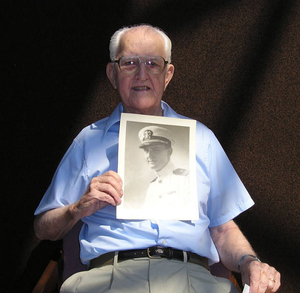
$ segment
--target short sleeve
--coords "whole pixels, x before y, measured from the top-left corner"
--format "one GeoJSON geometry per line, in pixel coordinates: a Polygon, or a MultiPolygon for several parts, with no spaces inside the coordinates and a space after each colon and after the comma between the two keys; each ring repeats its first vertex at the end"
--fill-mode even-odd
{"type": "Polygon", "coordinates": [[[82,196],[86,189],[88,180],[87,179],[86,162],[84,158],[83,148],[75,139],[72,144],[68,150],[65,154],[58,167],[54,175],[51,183],[35,212],[35,215],[37,215],[48,210],[64,206],[71,204],[75,202],[82,196]]]}
{"type": "Polygon", "coordinates": [[[210,181],[210,192],[208,200],[208,216],[210,219],[210,227],[221,225],[233,219],[241,213],[250,208],[254,203],[248,192],[243,184],[224,151],[219,142],[212,132],[210,138],[210,143],[208,147],[208,160],[209,164],[208,169],[210,181]]]}

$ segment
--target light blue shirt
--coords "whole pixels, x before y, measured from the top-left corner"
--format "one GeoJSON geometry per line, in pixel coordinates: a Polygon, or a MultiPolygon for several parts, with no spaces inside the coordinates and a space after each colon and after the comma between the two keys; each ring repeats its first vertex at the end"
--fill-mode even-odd
{"type": "MultiPolygon", "coordinates": [[[[240,180],[233,167],[212,131],[197,121],[196,135],[197,189],[199,209],[199,220],[195,221],[137,220],[124,220],[116,219],[116,208],[110,205],[89,216],[82,219],[84,224],[80,233],[81,259],[83,263],[89,263],[90,260],[110,251],[137,249],[159,245],[193,252],[206,257],[213,263],[220,260],[215,246],[210,236],[209,227],[219,226],[231,220],[254,204],[246,189],[240,180]]],[[[49,187],[35,212],[36,215],[48,210],[71,204],[79,200],[88,187],[92,178],[111,170],[117,171],[118,161],[118,147],[120,116],[123,110],[121,103],[111,115],[83,129],[73,142],[60,163],[49,187]]],[[[164,116],[169,117],[189,119],[176,113],[169,105],[162,101],[164,116]]]]}

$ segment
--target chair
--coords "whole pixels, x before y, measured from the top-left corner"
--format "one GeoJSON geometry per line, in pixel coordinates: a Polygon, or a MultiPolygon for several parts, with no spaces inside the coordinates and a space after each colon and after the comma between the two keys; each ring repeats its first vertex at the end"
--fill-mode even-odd
{"type": "Polygon", "coordinates": [[[43,273],[32,292],[33,293],[58,293],[61,285],[66,279],[75,273],[82,271],[87,270],[87,266],[82,264],[80,260],[79,231],[80,232],[83,223],[79,220],[65,237],[64,236],[62,248],[58,262],[51,259],[43,273]]]}

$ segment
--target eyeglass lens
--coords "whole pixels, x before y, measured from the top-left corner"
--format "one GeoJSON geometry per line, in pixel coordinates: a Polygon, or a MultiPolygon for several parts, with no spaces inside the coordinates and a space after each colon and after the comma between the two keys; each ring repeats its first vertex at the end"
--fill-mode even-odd
{"type": "Polygon", "coordinates": [[[134,74],[138,69],[140,65],[140,63],[144,63],[148,72],[152,74],[158,74],[162,73],[165,67],[166,62],[163,57],[158,56],[152,57],[147,56],[142,58],[137,56],[124,56],[119,59],[119,65],[121,72],[128,75],[129,74],[134,74]]]}

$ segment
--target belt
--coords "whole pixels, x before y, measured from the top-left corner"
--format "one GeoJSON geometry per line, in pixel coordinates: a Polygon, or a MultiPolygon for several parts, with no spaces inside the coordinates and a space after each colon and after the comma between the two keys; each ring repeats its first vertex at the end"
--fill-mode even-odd
{"type": "MultiPolygon", "coordinates": [[[[157,259],[164,258],[176,260],[189,262],[195,264],[200,265],[208,270],[209,270],[208,263],[208,259],[191,252],[187,252],[180,250],[175,249],[168,247],[155,246],[146,249],[132,250],[121,251],[117,252],[118,256],[118,262],[120,262],[131,259],[145,257],[151,259],[157,259]]],[[[107,265],[113,264],[116,252],[109,252],[91,260],[90,265],[90,269],[107,265]]]]}

